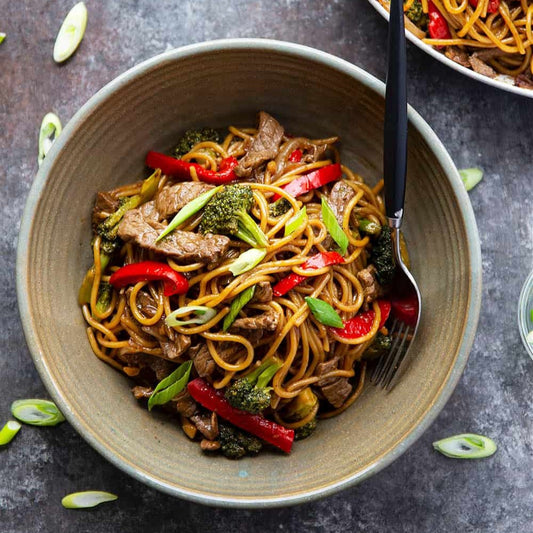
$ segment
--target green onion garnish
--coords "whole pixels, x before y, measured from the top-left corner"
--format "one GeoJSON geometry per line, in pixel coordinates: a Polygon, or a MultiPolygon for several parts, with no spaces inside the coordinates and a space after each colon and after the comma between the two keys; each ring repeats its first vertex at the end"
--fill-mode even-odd
{"type": "Polygon", "coordinates": [[[483,171],[478,168],[469,168],[465,169],[459,170],[459,173],[467,191],[469,191],[475,187],[483,178],[483,171]]]}
{"type": "Polygon", "coordinates": [[[307,219],[306,208],[305,205],[298,213],[288,220],[285,226],[284,232],[284,236],[287,237],[299,228],[304,222],[307,219]]]}
{"type": "Polygon", "coordinates": [[[320,299],[310,297],[306,297],[305,300],[315,318],[321,323],[327,326],[342,328],[343,326],[343,322],[341,318],[330,304],[320,299]]]}
{"type": "Polygon", "coordinates": [[[0,43],[2,43],[6,37],[6,34],[1,32],[0,33],[0,43]]]}
{"type": "Polygon", "coordinates": [[[86,491],[82,492],[78,492],[69,494],[62,499],[61,502],[63,506],[68,509],[81,509],[94,507],[102,503],[117,500],[119,497],[111,493],[100,491],[86,491]]]}
{"type": "Polygon", "coordinates": [[[4,446],[11,442],[22,426],[18,422],[10,420],[6,423],[0,431],[0,446],[4,446]]]}
{"type": "Polygon", "coordinates": [[[39,399],[24,399],[13,402],[11,406],[11,411],[14,417],[24,423],[39,426],[54,426],[64,421],[64,417],[55,404],[51,401],[39,399]]]}
{"type": "Polygon", "coordinates": [[[529,344],[533,345],[533,330],[529,332],[526,337],[526,341],[529,344]]]}
{"type": "Polygon", "coordinates": [[[322,197],[321,209],[323,221],[330,235],[339,247],[342,256],[346,253],[349,243],[348,238],[339,224],[324,195],[322,197]]]}
{"type": "Polygon", "coordinates": [[[461,434],[437,441],[433,443],[433,447],[438,451],[448,457],[460,459],[473,459],[484,458],[490,456],[496,452],[497,446],[493,440],[485,436],[473,434],[461,434]]]}
{"type": "Polygon", "coordinates": [[[230,266],[229,269],[234,276],[239,275],[252,269],[263,260],[267,253],[266,249],[262,248],[252,248],[242,253],[230,266]]]}
{"type": "Polygon", "coordinates": [[[368,219],[364,218],[359,220],[359,230],[364,233],[375,236],[380,234],[381,230],[381,225],[374,222],[368,219]]]}
{"type": "Polygon", "coordinates": [[[175,396],[184,389],[188,382],[192,365],[192,361],[188,361],[180,365],[175,371],[158,383],[148,401],[148,409],[151,410],[156,405],[162,405],[170,401],[175,396]]]}
{"type": "Polygon", "coordinates": [[[79,2],[71,9],[65,18],[60,28],[55,41],[53,53],[53,59],[58,63],[65,61],[74,53],[83,38],[87,23],[87,10],[84,2],[79,2]]]}
{"type": "Polygon", "coordinates": [[[166,325],[170,327],[175,326],[182,326],[192,324],[204,324],[216,316],[216,310],[205,306],[186,306],[177,309],[168,315],[165,320],[166,325]],[[177,317],[186,315],[194,312],[198,317],[183,321],[177,319],[177,317]]]}
{"type": "Polygon", "coordinates": [[[237,316],[243,307],[252,299],[255,292],[255,285],[249,287],[243,291],[232,301],[228,315],[224,318],[223,325],[223,331],[226,332],[234,322],[237,316]]]}
{"type": "Polygon", "coordinates": [[[221,185],[202,194],[184,206],[175,216],[161,234],[157,237],[156,242],[157,243],[193,215],[205,206],[213,196],[223,188],[221,185]]]}
{"type": "Polygon", "coordinates": [[[38,164],[41,165],[45,157],[62,130],[62,126],[59,117],[53,113],[47,113],[44,117],[41,124],[39,134],[38,157],[38,164]]]}

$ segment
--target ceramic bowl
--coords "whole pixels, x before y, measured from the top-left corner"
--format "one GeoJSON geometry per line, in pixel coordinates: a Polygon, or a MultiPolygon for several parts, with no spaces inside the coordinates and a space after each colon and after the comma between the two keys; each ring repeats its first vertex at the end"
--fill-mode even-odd
{"type": "Polygon", "coordinates": [[[384,84],[350,63],[319,51],[289,43],[248,39],[208,42],[166,52],[129,70],[99,91],[74,116],[49,153],[34,182],[23,217],[18,245],[18,299],[26,337],[37,369],[51,395],[75,429],[108,460],[136,478],[167,493],[206,504],[247,507],[283,505],[307,501],[358,483],[390,464],[410,446],[434,420],[452,392],[464,368],[475,333],[480,304],[481,267],[478,235],[470,202],[451,159],[435,134],[415,111],[410,108],[409,161],[405,230],[412,257],[412,268],[423,297],[422,323],[412,348],[417,356],[399,384],[388,394],[370,385],[360,399],[342,416],[322,422],[312,438],[297,443],[289,456],[271,452],[238,461],[204,455],[197,444],[191,443],[174,421],[143,409],[131,395],[128,379],[97,359],[88,344],[84,321],[76,301],[79,284],[92,261],[90,246],[90,214],[95,193],[140,178],[145,172],[142,162],[148,149],[169,150],[180,133],[193,126],[255,125],[257,110],[270,111],[289,131],[313,137],[340,135],[343,159],[373,184],[381,174],[384,101],[384,84]]]}

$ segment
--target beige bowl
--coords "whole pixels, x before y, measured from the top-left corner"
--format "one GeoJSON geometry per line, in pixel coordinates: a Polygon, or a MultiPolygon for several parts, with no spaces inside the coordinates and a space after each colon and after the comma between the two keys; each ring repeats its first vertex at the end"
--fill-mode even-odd
{"type": "Polygon", "coordinates": [[[473,341],[480,305],[481,268],[478,232],[470,204],[451,159],[429,126],[410,109],[409,166],[405,228],[412,255],[412,267],[423,297],[422,323],[413,346],[417,357],[399,385],[389,395],[369,385],[360,399],[344,415],[320,423],[314,437],[296,444],[289,457],[273,452],[238,461],[204,456],[197,445],[189,442],[174,422],[140,407],[130,393],[128,380],[93,356],[75,296],[90,261],[90,213],[94,192],[138,179],[144,173],[143,160],[148,149],[169,150],[179,133],[192,126],[254,125],[257,110],[272,112],[291,132],[317,137],[340,134],[343,159],[374,183],[381,174],[384,85],[353,65],[319,51],[297,45],[263,40],[228,40],[194,45],[162,54],[126,72],[97,93],[70,121],[39,171],[25,209],[18,245],[18,299],[28,345],[43,382],[69,421],[88,442],[119,468],[152,486],[173,495],[208,504],[248,507],[283,505],[310,500],[358,483],[392,462],[422,434],[443,407],[459,379],[473,341]]]}

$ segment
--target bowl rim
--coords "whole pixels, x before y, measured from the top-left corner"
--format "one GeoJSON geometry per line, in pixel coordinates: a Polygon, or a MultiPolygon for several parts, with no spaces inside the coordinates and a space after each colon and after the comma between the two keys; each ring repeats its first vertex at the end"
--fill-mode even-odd
{"type": "MultiPolygon", "coordinates": [[[[468,77],[485,84],[502,90],[528,98],[533,98],[533,89],[528,89],[516,86],[497,78],[492,79],[487,76],[478,73],[466,67],[455,62],[436,50],[431,46],[425,43],[415,35],[406,29],[405,32],[407,38],[420,49],[447,66],[468,77]]],[[[379,0],[367,0],[372,6],[385,20],[389,21],[389,12],[380,4],[379,0]]],[[[501,76],[505,79],[505,74],[501,76]]]]}
{"type": "Polygon", "coordinates": [[[47,390],[74,429],[95,449],[116,467],[151,487],[171,495],[202,504],[238,508],[256,508],[277,507],[309,502],[335,493],[358,483],[385,468],[402,454],[418,439],[437,417],[454,390],[463,372],[473,343],[479,317],[481,301],[481,251],[477,227],[471,204],[452,159],[434,132],[416,111],[410,107],[408,113],[409,121],[419,132],[434,152],[436,158],[448,178],[465,220],[466,242],[471,268],[471,292],[469,296],[467,315],[471,318],[465,325],[464,334],[454,363],[433,402],[413,429],[405,435],[401,442],[361,472],[329,485],[283,497],[224,497],[206,494],[195,490],[176,487],[140,470],[107,448],[104,442],[88,431],[61,395],[49,371],[45,355],[41,353],[31,318],[30,302],[25,290],[28,282],[29,253],[28,249],[35,212],[55,161],[69,139],[99,105],[110,95],[141,76],[165,63],[205,53],[240,50],[258,50],[288,54],[330,67],[355,79],[377,94],[385,97],[385,84],[360,68],[344,60],[322,51],[299,44],[267,39],[244,38],[214,40],[185,46],[159,54],[131,68],[104,86],[76,112],[54,144],[40,168],[32,185],[23,213],[18,239],[16,269],[18,305],[26,341],[36,368],[47,390]]]}
{"type": "Polygon", "coordinates": [[[530,330],[527,325],[531,322],[528,317],[530,312],[530,308],[528,308],[529,299],[533,294],[533,269],[528,275],[524,282],[519,296],[517,317],[520,334],[523,344],[530,358],[533,359],[533,346],[525,339],[530,330]]]}

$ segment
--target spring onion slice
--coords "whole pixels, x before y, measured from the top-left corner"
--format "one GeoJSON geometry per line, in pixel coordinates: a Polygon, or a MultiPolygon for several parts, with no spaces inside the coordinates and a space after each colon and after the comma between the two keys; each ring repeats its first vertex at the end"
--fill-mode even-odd
{"type": "Polygon", "coordinates": [[[9,420],[3,427],[0,431],[0,446],[4,446],[11,442],[22,426],[17,421],[9,420]]]}
{"type": "Polygon", "coordinates": [[[526,341],[530,344],[533,345],[533,330],[529,332],[526,337],[526,341]]]}
{"type": "Polygon", "coordinates": [[[170,233],[190,217],[195,214],[207,204],[211,198],[223,188],[221,185],[202,194],[187,204],[179,211],[161,234],[157,238],[155,242],[158,242],[170,233]]]}
{"type": "Polygon", "coordinates": [[[466,189],[468,191],[472,190],[483,178],[483,171],[479,168],[469,168],[465,169],[459,170],[459,173],[466,189]]]}
{"type": "Polygon", "coordinates": [[[11,411],[14,417],[26,424],[41,426],[54,426],[64,421],[64,417],[55,404],[51,401],[39,399],[24,399],[13,402],[11,406],[11,411]]]}
{"type": "Polygon", "coordinates": [[[226,332],[234,322],[237,316],[243,307],[252,299],[255,292],[255,284],[254,286],[249,287],[243,291],[232,301],[228,315],[224,318],[223,325],[223,331],[226,332]]]}
{"type": "Polygon", "coordinates": [[[327,326],[342,328],[344,325],[342,319],[330,304],[320,299],[310,297],[306,297],[305,300],[315,318],[321,323],[327,326]]]}
{"type": "Polygon", "coordinates": [[[493,455],[497,449],[496,443],[491,439],[482,435],[470,434],[460,434],[455,436],[450,437],[434,442],[433,447],[441,453],[448,457],[462,459],[473,459],[484,458],[493,455]]]}
{"type": "Polygon", "coordinates": [[[304,222],[307,218],[306,207],[304,206],[297,214],[287,221],[284,231],[284,236],[287,237],[299,228],[304,222]]]}
{"type": "Polygon", "coordinates": [[[94,507],[102,503],[117,500],[118,496],[108,492],[98,491],[86,491],[82,492],[78,492],[69,494],[62,498],[61,502],[63,506],[68,509],[81,509],[94,507]]]}
{"type": "Polygon", "coordinates": [[[262,248],[252,248],[242,253],[230,266],[229,269],[234,276],[239,275],[250,270],[260,263],[263,260],[267,253],[266,249],[262,248]]]}
{"type": "Polygon", "coordinates": [[[58,63],[65,61],[73,54],[81,42],[85,33],[87,22],[87,10],[84,2],[79,2],[69,11],[62,24],[57,35],[53,51],[53,59],[58,63]]]}
{"type": "Polygon", "coordinates": [[[39,133],[38,160],[39,167],[41,165],[45,157],[53,144],[62,131],[62,126],[59,117],[53,113],[47,113],[44,117],[41,124],[39,133]]]}
{"type": "Polygon", "coordinates": [[[321,208],[322,218],[328,232],[339,247],[341,255],[345,255],[349,244],[348,238],[339,224],[334,213],[328,203],[325,196],[322,196],[321,208]]]}
{"type": "Polygon", "coordinates": [[[148,409],[151,410],[156,405],[162,405],[170,401],[175,396],[184,389],[188,382],[192,365],[192,361],[190,360],[185,363],[181,364],[175,371],[158,383],[148,401],[148,409]]]}
{"type": "Polygon", "coordinates": [[[165,320],[166,325],[170,327],[175,326],[182,326],[192,324],[204,324],[216,316],[216,310],[205,306],[186,306],[177,309],[168,315],[165,320]],[[194,312],[199,317],[183,321],[177,319],[177,317],[186,315],[194,312]]]}
{"type": "Polygon", "coordinates": [[[0,33],[0,45],[3,42],[6,37],[6,34],[1,32],[0,33]]]}

